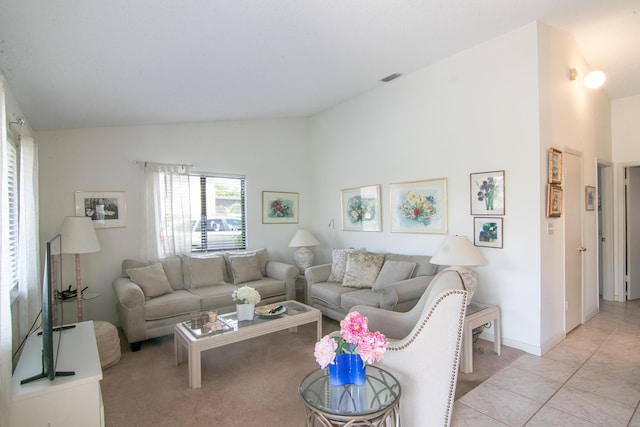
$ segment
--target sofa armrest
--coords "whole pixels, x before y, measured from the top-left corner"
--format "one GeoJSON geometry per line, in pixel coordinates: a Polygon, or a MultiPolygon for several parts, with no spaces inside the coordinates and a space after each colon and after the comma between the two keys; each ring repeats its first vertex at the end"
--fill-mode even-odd
{"type": "Polygon", "coordinates": [[[266,265],[266,273],[268,277],[279,280],[284,281],[286,289],[286,298],[289,300],[296,300],[296,280],[298,276],[298,268],[290,264],[276,261],[269,261],[266,265]]]}
{"type": "Polygon", "coordinates": [[[327,281],[331,272],[331,264],[324,264],[320,265],[312,266],[305,270],[305,277],[308,285],[327,281]]]}
{"type": "Polygon", "coordinates": [[[117,308],[119,317],[120,325],[129,343],[134,343],[148,339],[144,316],[145,304],[145,298],[141,288],[128,278],[121,277],[114,280],[112,284],[114,290],[118,301],[117,308]]]}
{"type": "Polygon", "coordinates": [[[390,339],[401,339],[408,335],[416,324],[419,319],[420,312],[410,313],[396,312],[369,306],[361,305],[356,305],[350,309],[350,312],[356,311],[368,318],[368,329],[374,331],[379,331],[390,339]]]}
{"type": "Polygon", "coordinates": [[[388,310],[393,310],[394,307],[399,304],[411,301],[418,301],[425,291],[426,291],[434,276],[420,276],[417,277],[397,282],[390,285],[385,288],[380,296],[380,308],[388,310]]]}

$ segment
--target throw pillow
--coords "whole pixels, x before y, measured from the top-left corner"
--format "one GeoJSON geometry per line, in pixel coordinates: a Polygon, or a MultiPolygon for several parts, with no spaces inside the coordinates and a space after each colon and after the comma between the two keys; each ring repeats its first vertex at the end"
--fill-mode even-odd
{"type": "Polygon", "coordinates": [[[347,259],[347,255],[352,253],[356,253],[363,252],[363,249],[349,248],[347,249],[337,249],[333,250],[332,255],[332,265],[330,274],[328,280],[334,282],[342,283],[343,281],[346,268],[347,259]]]}
{"type": "Polygon", "coordinates": [[[127,269],[127,273],[133,282],[139,285],[147,299],[171,293],[173,293],[173,290],[167,278],[161,263],[158,262],[149,266],[140,268],[133,268],[127,269]]]}
{"type": "Polygon", "coordinates": [[[372,288],[375,292],[381,292],[389,285],[393,283],[411,278],[411,277],[416,266],[416,262],[398,261],[385,261],[372,288]]]}
{"type": "Polygon", "coordinates": [[[259,259],[257,255],[246,255],[242,256],[229,256],[234,283],[236,285],[255,280],[261,280],[263,277],[260,271],[259,263],[259,259]]]}
{"type": "Polygon", "coordinates": [[[348,254],[347,259],[346,268],[342,285],[345,286],[359,288],[371,288],[376,280],[384,261],[384,254],[362,253],[355,253],[353,254],[348,254]]]}
{"type": "Polygon", "coordinates": [[[256,255],[258,258],[258,262],[260,270],[262,276],[266,276],[266,266],[269,260],[268,254],[265,248],[247,251],[226,252],[222,252],[221,254],[225,260],[225,282],[233,282],[233,274],[231,268],[230,257],[235,256],[239,256],[256,255]]]}
{"type": "Polygon", "coordinates": [[[412,277],[427,276],[432,276],[436,274],[438,266],[430,263],[431,256],[421,255],[388,254],[387,253],[386,260],[403,261],[412,262],[416,262],[416,267],[414,270],[412,277]]]}
{"type": "Polygon", "coordinates": [[[189,258],[190,275],[190,279],[189,283],[191,288],[219,284],[224,282],[224,275],[223,271],[224,265],[224,260],[220,257],[210,257],[206,258],[189,258]]]}

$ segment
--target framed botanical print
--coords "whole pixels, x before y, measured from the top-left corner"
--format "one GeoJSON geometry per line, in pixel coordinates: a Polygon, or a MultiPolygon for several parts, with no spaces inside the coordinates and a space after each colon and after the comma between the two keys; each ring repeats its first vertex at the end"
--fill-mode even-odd
{"type": "Polygon", "coordinates": [[[273,224],[298,223],[299,219],[299,194],[295,192],[281,192],[263,191],[262,195],[263,201],[262,218],[262,222],[266,224],[270,223],[273,224]]]}
{"type": "Polygon", "coordinates": [[[447,234],[448,225],[447,220],[448,215],[447,200],[447,180],[444,178],[431,180],[390,184],[391,232],[447,234]]]}
{"type": "Polygon", "coordinates": [[[555,148],[550,148],[549,153],[549,184],[557,184],[561,186],[562,182],[563,152],[555,148]]]}
{"type": "Polygon", "coordinates": [[[503,218],[491,217],[474,217],[474,246],[497,248],[503,248],[503,218]]]}
{"type": "Polygon", "coordinates": [[[345,231],[382,231],[382,223],[381,219],[382,213],[380,199],[380,185],[371,185],[371,186],[343,189],[341,193],[342,195],[341,205],[342,209],[342,229],[345,231]]]}
{"type": "Polygon", "coordinates": [[[497,171],[474,173],[470,174],[470,183],[471,215],[505,215],[505,174],[504,170],[497,171]]]}
{"type": "Polygon", "coordinates": [[[76,216],[86,216],[91,217],[94,228],[103,228],[126,227],[126,203],[124,191],[75,191],[75,206],[76,216]]]}
{"type": "Polygon", "coordinates": [[[558,185],[548,184],[547,212],[547,217],[560,217],[562,213],[563,195],[562,188],[558,185]]]}

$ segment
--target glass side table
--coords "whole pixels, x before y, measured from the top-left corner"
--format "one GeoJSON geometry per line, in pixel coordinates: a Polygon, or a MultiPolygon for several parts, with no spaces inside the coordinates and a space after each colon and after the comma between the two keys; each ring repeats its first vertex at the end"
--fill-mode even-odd
{"type": "Polygon", "coordinates": [[[353,385],[333,386],[329,383],[329,378],[327,370],[316,370],[307,375],[300,384],[299,390],[305,404],[307,427],[315,426],[317,420],[322,427],[341,426],[400,426],[399,402],[401,393],[401,388],[396,378],[385,370],[367,364],[366,371],[367,376],[365,384],[358,386],[353,385]]]}

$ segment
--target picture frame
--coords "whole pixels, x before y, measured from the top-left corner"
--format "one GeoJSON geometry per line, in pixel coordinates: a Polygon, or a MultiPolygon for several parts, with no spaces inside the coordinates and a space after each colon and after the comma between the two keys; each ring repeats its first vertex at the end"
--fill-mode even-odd
{"type": "Polygon", "coordinates": [[[595,187],[591,186],[586,186],[585,189],[585,209],[588,211],[593,211],[595,210],[596,202],[596,196],[595,187]]]}
{"type": "Polygon", "coordinates": [[[290,224],[299,222],[299,193],[295,192],[286,192],[262,191],[262,223],[267,224],[290,224]]]}
{"type": "Polygon", "coordinates": [[[75,208],[76,216],[86,216],[91,217],[94,228],[109,228],[126,227],[126,193],[123,191],[75,191],[75,208]]]}
{"type": "Polygon", "coordinates": [[[382,231],[382,226],[381,189],[381,185],[372,185],[368,186],[351,188],[341,190],[342,231],[369,231],[378,232],[382,231]]]}
{"type": "Polygon", "coordinates": [[[474,245],[480,247],[503,248],[503,218],[499,217],[474,217],[474,245]]]}
{"type": "Polygon", "coordinates": [[[448,229],[447,184],[446,178],[390,184],[389,198],[390,202],[391,232],[406,233],[418,233],[447,234],[448,229]]]}
{"type": "Polygon", "coordinates": [[[505,170],[494,171],[475,173],[470,173],[470,197],[471,215],[505,215],[505,170]]]}
{"type": "Polygon", "coordinates": [[[558,185],[552,184],[548,184],[547,210],[547,217],[560,217],[562,213],[563,197],[563,193],[562,188],[558,185]]]}
{"type": "Polygon", "coordinates": [[[549,149],[549,184],[555,184],[562,185],[563,156],[563,152],[553,147],[549,149]]]}

